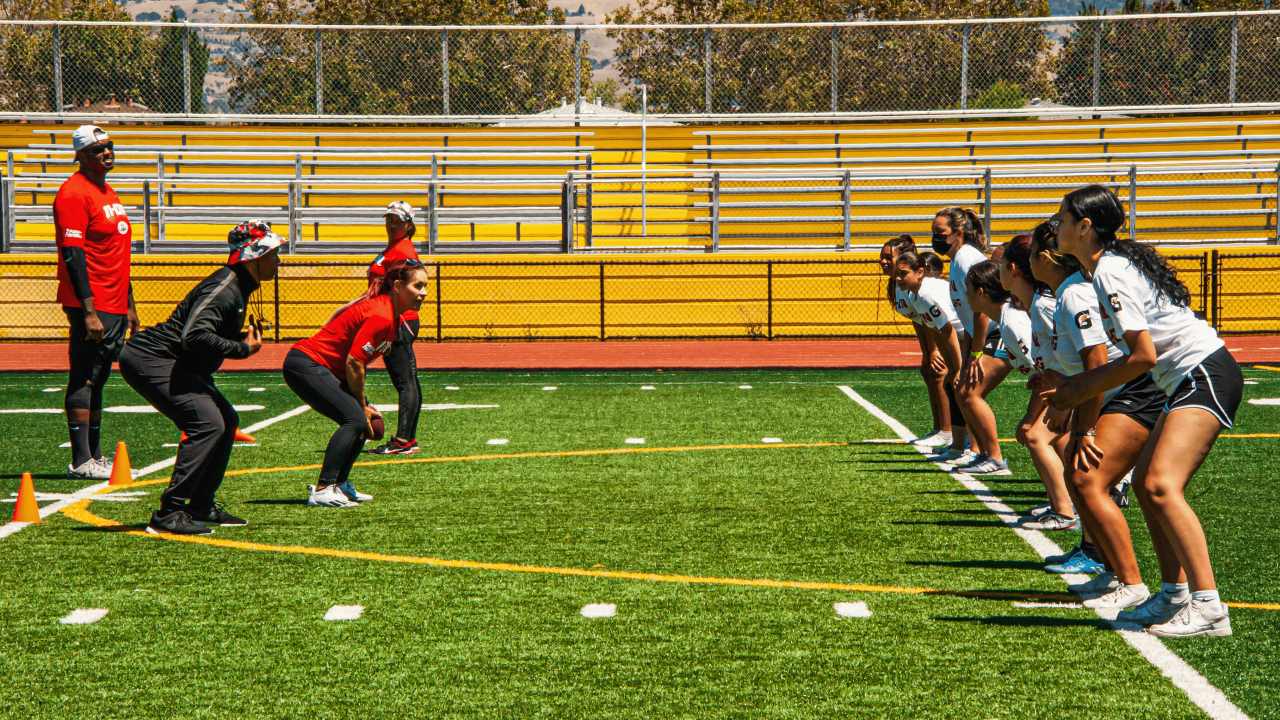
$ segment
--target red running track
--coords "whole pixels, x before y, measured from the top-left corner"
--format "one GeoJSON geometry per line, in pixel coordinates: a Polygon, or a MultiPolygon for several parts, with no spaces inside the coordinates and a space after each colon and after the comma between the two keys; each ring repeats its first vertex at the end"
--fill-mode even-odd
{"type": "MultiPolygon", "coordinates": [[[[465,370],[621,370],[732,369],[852,369],[914,367],[921,361],[916,340],[887,340],[815,341],[650,341],[493,343],[420,343],[415,346],[420,369],[428,371],[465,370]]],[[[4,343],[0,352],[0,372],[64,372],[68,370],[67,348],[63,343],[4,343]]],[[[1280,363],[1280,336],[1226,337],[1228,347],[1240,363],[1280,363]]],[[[289,343],[266,345],[258,354],[244,361],[227,361],[221,369],[233,372],[279,370],[290,347],[289,343]]]]}

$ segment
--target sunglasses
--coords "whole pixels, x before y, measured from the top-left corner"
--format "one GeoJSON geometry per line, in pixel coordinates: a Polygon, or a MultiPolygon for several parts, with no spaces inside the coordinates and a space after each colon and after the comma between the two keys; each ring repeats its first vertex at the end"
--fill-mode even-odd
{"type": "Polygon", "coordinates": [[[104,143],[87,147],[83,149],[86,154],[92,156],[96,156],[101,154],[108,149],[114,152],[114,143],[110,140],[104,143]]]}
{"type": "Polygon", "coordinates": [[[425,265],[421,260],[415,259],[410,258],[403,261],[403,265],[409,267],[425,267],[425,265]]]}

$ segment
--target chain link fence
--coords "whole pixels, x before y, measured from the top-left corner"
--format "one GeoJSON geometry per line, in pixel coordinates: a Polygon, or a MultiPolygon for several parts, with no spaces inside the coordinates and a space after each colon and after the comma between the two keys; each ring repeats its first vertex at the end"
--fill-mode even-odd
{"type": "Polygon", "coordinates": [[[182,116],[212,114],[252,117],[444,118],[503,118],[532,115],[593,98],[628,111],[640,112],[640,86],[647,86],[650,111],[658,116],[731,118],[742,114],[796,117],[846,113],[1011,113],[1039,97],[1038,115],[1052,114],[1055,103],[1097,111],[1122,108],[1135,112],[1179,106],[1221,107],[1236,102],[1280,107],[1280,11],[1251,12],[915,22],[708,26],[566,25],[506,27],[413,27],[128,23],[0,23],[0,112],[25,117],[60,112],[182,116]]]}

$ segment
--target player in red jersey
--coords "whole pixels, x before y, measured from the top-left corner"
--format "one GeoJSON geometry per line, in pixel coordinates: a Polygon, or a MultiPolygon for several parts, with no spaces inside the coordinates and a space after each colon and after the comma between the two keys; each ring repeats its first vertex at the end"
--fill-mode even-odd
{"type": "Polygon", "coordinates": [[[127,333],[138,332],[139,325],[130,282],[132,228],[125,210],[114,190],[106,183],[105,176],[114,166],[113,143],[101,128],[86,124],[75,129],[72,142],[80,169],[62,184],[54,200],[55,240],[58,250],[57,297],[70,324],[69,360],[70,372],[64,400],[72,457],[67,473],[73,478],[109,479],[112,464],[100,450],[100,430],[103,388],[124,345],[127,333]]]}
{"type": "MultiPolygon", "coordinates": [[[[398,393],[397,433],[384,444],[368,451],[377,455],[410,454],[418,451],[416,430],[421,408],[421,387],[418,379],[414,346],[420,328],[418,312],[411,310],[404,313],[398,334],[383,358],[393,385],[398,393]]],[[[384,217],[388,240],[387,246],[374,260],[368,269],[368,279],[371,286],[381,281],[385,274],[386,267],[398,261],[419,258],[413,239],[416,232],[413,207],[405,201],[394,201],[388,205],[384,217]]]]}
{"type": "Polygon", "coordinates": [[[286,357],[283,372],[286,383],[305,403],[340,425],[328,443],[318,481],[307,501],[308,506],[353,507],[372,498],[355,490],[349,479],[350,470],[361,451],[365,439],[376,439],[372,420],[381,416],[365,397],[365,380],[368,365],[387,351],[396,339],[404,312],[418,310],[426,294],[429,277],[422,263],[415,259],[405,259],[386,265],[383,277],[370,287],[364,298],[343,309],[312,337],[295,344],[286,357]]]}

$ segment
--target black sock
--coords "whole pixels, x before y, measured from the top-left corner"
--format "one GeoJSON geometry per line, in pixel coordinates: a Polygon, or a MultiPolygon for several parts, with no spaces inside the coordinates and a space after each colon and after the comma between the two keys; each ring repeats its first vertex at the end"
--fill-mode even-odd
{"type": "Polygon", "coordinates": [[[92,458],[89,443],[89,422],[68,422],[68,428],[72,453],[72,468],[78,468],[92,458]]]}
{"type": "Polygon", "coordinates": [[[1095,562],[1101,562],[1101,557],[1096,548],[1095,544],[1090,541],[1082,541],[1080,547],[1084,555],[1095,562]]]}
{"type": "Polygon", "coordinates": [[[101,424],[99,420],[97,423],[90,421],[88,428],[88,445],[91,456],[96,459],[102,458],[103,454],[100,447],[101,424]]]}

